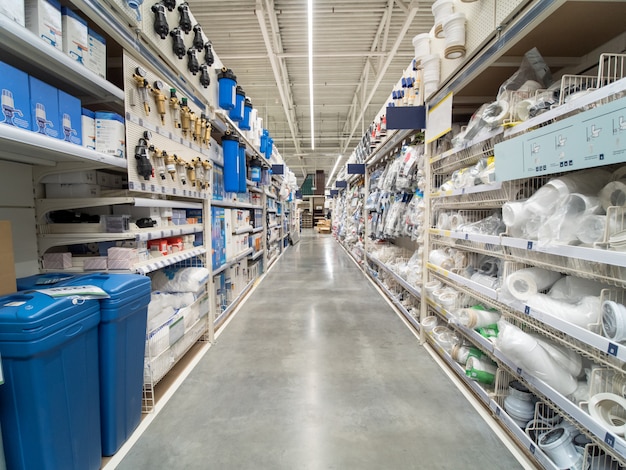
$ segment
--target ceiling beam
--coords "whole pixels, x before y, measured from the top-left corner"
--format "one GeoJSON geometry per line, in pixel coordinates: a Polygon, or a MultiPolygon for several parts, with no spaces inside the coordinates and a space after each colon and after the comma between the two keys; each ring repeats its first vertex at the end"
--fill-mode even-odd
{"type": "MultiPolygon", "coordinates": [[[[264,5],[262,0],[257,0],[255,12],[261,31],[269,58],[276,83],[295,148],[300,152],[300,144],[298,138],[299,132],[296,121],[292,95],[288,83],[288,78],[284,74],[284,65],[279,63],[280,59],[276,57],[267,26],[265,18],[266,14],[275,21],[275,13],[273,10],[269,11],[264,5]]],[[[278,34],[280,33],[274,32],[274,38],[278,34]]],[[[272,28],[272,19],[270,19],[270,25],[272,28]]],[[[275,52],[283,52],[282,49],[275,52]]]]}
{"type": "Polygon", "coordinates": [[[409,14],[409,8],[403,1],[399,0],[395,0],[395,3],[403,10],[405,14],[409,14]]]}
{"type": "Polygon", "coordinates": [[[345,143],[341,154],[345,154],[353,138],[358,126],[358,122],[363,118],[369,104],[373,98],[377,91],[389,66],[394,58],[398,48],[399,48],[417,12],[418,7],[417,2],[413,0],[410,5],[410,10],[406,17],[403,25],[397,36],[394,44],[388,53],[387,59],[383,65],[365,102],[361,104],[361,110],[357,119],[357,123],[352,123],[352,128],[349,134],[350,136],[345,143]]]}

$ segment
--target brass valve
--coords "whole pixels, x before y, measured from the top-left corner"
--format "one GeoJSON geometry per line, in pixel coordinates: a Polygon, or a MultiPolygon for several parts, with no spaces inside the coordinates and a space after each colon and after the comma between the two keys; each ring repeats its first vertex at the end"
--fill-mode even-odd
{"type": "Polygon", "coordinates": [[[182,98],[180,104],[181,127],[183,135],[187,136],[191,129],[191,114],[192,112],[187,103],[187,98],[182,98]]]}
{"type": "Polygon", "coordinates": [[[162,125],[166,124],[165,123],[165,116],[166,112],[165,105],[166,98],[162,91],[163,89],[163,83],[160,81],[155,81],[151,89],[153,95],[156,103],[158,113],[160,116],[162,125]]]}

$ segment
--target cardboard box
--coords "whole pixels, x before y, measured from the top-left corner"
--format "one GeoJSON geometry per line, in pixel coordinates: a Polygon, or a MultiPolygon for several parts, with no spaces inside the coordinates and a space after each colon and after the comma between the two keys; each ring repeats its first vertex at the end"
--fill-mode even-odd
{"type": "Polygon", "coordinates": [[[29,75],[30,108],[31,118],[31,129],[35,132],[57,138],[63,138],[63,134],[59,119],[58,94],[57,89],[29,75]]]}
{"type": "Polygon", "coordinates": [[[62,18],[62,41],[63,51],[79,63],[84,64],[88,51],[88,32],[87,21],[82,18],[70,9],[64,6],[61,10],[62,18]]]}
{"type": "Polygon", "coordinates": [[[125,158],[125,126],[123,117],[115,113],[109,112],[99,111],[95,113],[96,141],[96,151],[116,157],[125,158]]]}
{"type": "Polygon", "coordinates": [[[91,29],[88,29],[88,50],[84,60],[84,64],[87,68],[106,80],[106,42],[103,37],[91,29]]]}
{"type": "Polygon", "coordinates": [[[82,122],[81,103],[79,99],[61,90],[58,90],[58,98],[59,120],[61,124],[60,132],[61,133],[59,137],[68,142],[78,145],[82,145],[82,122]]]}
{"type": "Polygon", "coordinates": [[[60,2],[57,0],[25,0],[25,27],[54,47],[62,51],[63,49],[62,26],[62,19],[60,2]]]}
{"type": "Polygon", "coordinates": [[[64,253],[50,253],[44,254],[43,259],[43,269],[68,269],[72,267],[72,254],[68,252],[64,253]]]}
{"type": "Polygon", "coordinates": [[[24,27],[25,25],[25,11],[24,0],[0,0],[0,15],[4,15],[13,21],[24,27]]]}
{"type": "Polygon", "coordinates": [[[95,112],[89,110],[81,107],[81,140],[82,146],[90,149],[95,150],[96,146],[95,123],[95,112]]]}
{"type": "Polygon", "coordinates": [[[11,125],[24,129],[31,130],[31,112],[29,83],[28,82],[28,74],[0,61],[0,88],[2,92],[1,100],[2,112],[0,119],[4,124],[11,125]]]}
{"type": "Polygon", "coordinates": [[[100,186],[95,184],[68,184],[48,183],[45,185],[46,191],[46,198],[79,198],[100,197],[100,186]]]}
{"type": "Polygon", "coordinates": [[[85,271],[94,270],[107,270],[108,268],[107,257],[87,257],[83,259],[83,268],[85,271]]]}
{"type": "Polygon", "coordinates": [[[16,284],[16,278],[14,256],[11,227],[11,223],[8,221],[0,221],[0,295],[12,294],[17,291],[16,284]]]}

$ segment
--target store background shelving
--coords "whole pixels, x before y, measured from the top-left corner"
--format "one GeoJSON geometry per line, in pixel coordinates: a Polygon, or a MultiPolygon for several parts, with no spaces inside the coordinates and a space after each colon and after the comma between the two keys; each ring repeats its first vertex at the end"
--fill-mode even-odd
{"type": "MultiPolygon", "coordinates": [[[[333,226],[338,240],[396,307],[433,353],[441,357],[444,362],[492,413],[492,418],[508,431],[541,468],[557,468],[534,440],[512,420],[503,406],[510,380],[521,380],[547,406],[559,413],[572,425],[592,439],[586,450],[586,459],[594,452],[607,453],[605,468],[618,469],[626,464],[626,441],[596,421],[572,399],[561,394],[517,365],[484,336],[460,323],[455,311],[464,304],[444,307],[423,285],[432,281],[454,290],[467,301],[495,308],[507,321],[550,340],[594,363],[598,372],[624,378],[625,348],[601,334],[601,325],[586,329],[552,313],[528,306],[525,302],[512,299],[501,286],[488,286],[471,279],[464,271],[486,255],[499,262],[507,275],[526,266],[536,266],[585,279],[596,279],[604,283],[600,300],[624,301],[623,253],[611,249],[609,230],[593,247],[550,244],[512,236],[508,232],[493,234],[439,225],[438,216],[443,213],[459,215],[467,223],[475,223],[500,210],[506,202],[529,197],[533,190],[570,169],[553,174],[543,172],[498,180],[498,145],[524,135],[525,142],[542,133],[545,126],[589,111],[626,95],[626,80],[617,65],[617,75],[608,80],[597,80],[603,87],[528,120],[505,128],[501,126],[454,147],[445,136],[427,145],[423,170],[425,210],[423,235],[407,241],[406,237],[373,237],[377,243],[365,243],[364,252],[355,256],[351,246],[346,246],[341,229],[344,225],[351,186],[359,178],[340,171],[337,180],[347,180],[348,188],[336,187],[337,195],[333,197],[333,226]],[[421,323],[431,315],[456,335],[483,351],[498,366],[495,387],[482,385],[466,376],[466,371],[421,323]],[[496,181],[470,187],[452,188],[440,186],[456,172],[495,154],[496,181]],[[464,262],[449,270],[428,261],[434,249],[456,250],[464,262]],[[414,285],[399,273],[406,273],[406,259],[422,247],[420,272],[423,283],[414,285]],[[419,310],[411,316],[410,306],[419,310]]],[[[596,75],[601,53],[620,53],[626,50],[626,34],[616,15],[624,15],[624,5],[619,2],[562,1],[453,2],[455,10],[464,12],[467,18],[466,57],[454,60],[441,59],[441,78],[437,89],[423,100],[432,108],[452,93],[452,122],[463,124],[482,103],[494,100],[500,84],[515,72],[525,52],[536,45],[553,71],[555,80],[573,74],[596,75]]],[[[365,200],[372,191],[368,179],[376,169],[395,160],[402,141],[408,141],[414,130],[391,131],[372,149],[357,148],[348,163],[366,163],[365,200]]],[[[431,39],[431,53],[443,53],[443,40],[431,39]]],[[[521,158],[522,149],[514,150],[508,146],[509,160],[521,158]]],[[[613,219],[623,220],[623,209],[612,209],[613,219]]],[[[612,163],[625,163],[624,158],[618,156],[612,163]]],[[[376,120],[388,111],[383,107],[376,120]]],[[[370,143],[369,133],[362,142],[370,143]]],[[[381,208],[368,212],[381,214],[381,208]]],[[[404,76],[412,75],[409,67],[404,76]]]]}
{"type": "MultiPolygon", "coordinates": [[[[101,242],[132,247],[167,238],[195,240],[164,255],[155,253],[122,271],[150,275],[165,268],[203,267],[209,271],[209,280],[195,302],[148,331],[143,411],[150,411],[155,405],[155,386],[198,340],[213,342],[214,334],[266,270],[269,248],[265,243],[266,224],[237,227],[233,235],[252,238],[261,234],[261,246],[241,249],[215,270],[211,269],[210,213],[212,207],[249,212],[262,211],[264,222],[268,198],[290,201],[296,188],[288,168],[284,167],[284,176],[274,176],[274,193],[269,193],[264,185],[248,181],[249,191],[236,197],[212,197],[213,187],[220,179],[211,169],[223,166],[224,158],[219,142],[224,132],[234,132],[246,146],[247,164],[254,158],[267,173],[273,164],[284,164],[276,148],[271,155],[260,152],[257,133],[242,130],[218,105],[218,83],[216,70],[222,67],[217,51],[213,51],[215,62],[208,70],[212,84],[205,88],[187,68],[187,60],[179,61],[154,32],[150,4],[141,6],[144,20],[139,20],[124,2],[95,2],[91,0],[73,0],[66,2],[107,40],[107,79],[100,77],[8,18],[0,15],[0,51],[2,60],[79,98],[84,107],[118,113],[126,118],[126,158],[119,158],[18,128],[0,125],[0,179],[2,183],[0,217],[12,222],[17,277],[60,269],[43,269],[43,255],[81,245],[94,247],[101,242]],[[140,228],[131,222],[128,229],[109,233],[103,224],[66,224],[53,222],[49,215],[58,211],[96,215],[114,214],[114,207],[123,207],[163,210],[193,210],[195,215],[183,225],[174,225],[164,220],[152,228],[140,228]],[[145,69],[150,84],[157,80],[164,82],[167,93],[172,86],[180,98],[187,97],[189,108],[198,116],[207,114],[209,138],[205,140],[171,125],[174,117],[168,102],[161,121],[157,112],[159,102],[148,92],[150,112],[144,112],[140,91],[132,76],[137,66],[145,69]],[[162,179],[155,175],[145,178],[138,174],[135,147],[145,135],[150,130],[148,144],[189,161],[195,158],[208,162],[204,169],[206,177],[194,184],[195,173],[183,169],[162,179]],[[122,175],[121,183],[113,189],[102,190],[101,197],[83,198],[46,198],[45,182],[52,177],[62,180],[67,174],[86,170],[99,170],[111,175],[122,175]],[[221,275],[239,275],[243,283],[231,286],[227,304],[217,305],[215,279],[221,275]],[[154,342],[167,346],[154,355],[150,352],[154,342]],[[252,202],[250,194],[261,195],[261,200],[252,202]]],[[[156,173],[161,157],[150,149],[148,157],[156,173]]],[[[66,271],[78,272],[83,269],[82,258],[74,257],[75,265],[66,271]]],[[[283,227],[281,218],[281,242],[291,233],[283,227]]],[[[175,10],[169,19],[173,25],[179,20],[175,10]]],[[[289,245],[282,243],[272,261],[289,245]]],[[[183,39],[190,43],[191,35],[183,39]]]]}

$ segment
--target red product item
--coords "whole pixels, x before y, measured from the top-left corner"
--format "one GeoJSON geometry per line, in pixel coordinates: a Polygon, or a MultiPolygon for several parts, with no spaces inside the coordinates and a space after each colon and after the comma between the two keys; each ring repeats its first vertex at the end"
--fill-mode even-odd
{"type": "Polygon", "coordinates": [[[182,237],[169,237],[171,238],[167,238],[167,244],[170,252],[173,253],[179,252],[184,250],[184,245],[182,237]]]}
{"type": "Polygon", "coordinates": [[[169,253],[168,248],[168,244],[167,239],[156,239],[154,240],[149,240],[147,243],[148,249],[151,251],[157,251],[161,252],[162,255],[165,256],[169,253]]]}

